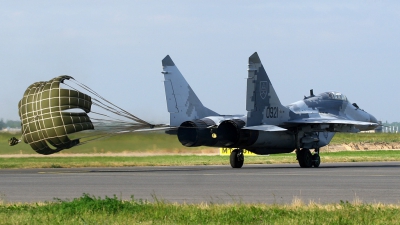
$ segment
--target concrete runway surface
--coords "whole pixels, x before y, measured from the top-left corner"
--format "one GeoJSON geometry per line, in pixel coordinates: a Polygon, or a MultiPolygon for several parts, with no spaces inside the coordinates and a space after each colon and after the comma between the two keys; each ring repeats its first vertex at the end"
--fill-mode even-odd
{"type": "Polygon", "coordinates": [[[217,203],[237,202],[252,203],[290,203],[299,198],[306,204],[312,201],[316,203],[338,203],[342,200],[351,202],[358,201],[365,203],[400,203],[400,162],[375,162],[371,163],[322,163],[320,168],[301,168],[296,164],[250,165],[245,165],[240,169],[233,169],[228,166],[195,166],[173,167],[135,167],[113,168],[75,168],[71,169],[63,168],[41,169],[0,169],[0,202],[24,202],[51,201],[55,198],[66,199],[71,199],[79,197],[84,193],[100,197],[115,195],[123,199],[129,199],[133,194],[135,199],[146,199],[152,201],[156,198],[167,202],[192,203],[208,202],[217,203]]]}

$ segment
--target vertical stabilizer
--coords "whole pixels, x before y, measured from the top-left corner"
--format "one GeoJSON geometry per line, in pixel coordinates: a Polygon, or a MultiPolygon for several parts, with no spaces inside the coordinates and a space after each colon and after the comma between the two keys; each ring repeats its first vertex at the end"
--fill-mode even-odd
{"type": "Polygon", "coordinates": [[[248,74],[247,83],[246,106],[246,110],[248,111],[247,120],[247,126],[254,126],[264,124],[274,125],[278,125],[283,112],[285,107],[281,105],[280,101],[265,70],[257,53],[257,51],[249,57],[248,74]]]}
{"type": "Polygon", "coordinates": [[[191,88],[176,66],[169,55],[168,55],[162,60],[163,72],[165,80],[164,82],[167,105],[168,111],[170,114],[170,126],[179,126],[182,122],[190,120],[199,119],[209,116],[215,116],[219,114],[209,109],[203,105],[197,96],[191,88]]]}

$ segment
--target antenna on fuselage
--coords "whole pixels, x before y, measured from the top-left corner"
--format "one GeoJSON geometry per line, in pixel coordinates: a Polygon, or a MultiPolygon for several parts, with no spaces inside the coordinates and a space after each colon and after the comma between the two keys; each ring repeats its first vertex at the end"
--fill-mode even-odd
{"type": "Polygon", "coordinates": [[[307,99],[315,96],[313,92],[313,89],[310,89],[310,96],[307,97],[305,96],[304,95],[304,99],[307,99]]]}

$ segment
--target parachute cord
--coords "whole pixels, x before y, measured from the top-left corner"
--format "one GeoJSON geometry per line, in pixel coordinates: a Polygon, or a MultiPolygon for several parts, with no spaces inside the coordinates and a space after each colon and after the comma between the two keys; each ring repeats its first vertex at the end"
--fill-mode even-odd
{"type": "MultiPolygon", "coordinates": [[[[92,136],[95,137],[88,140],[83,141],[76,145],[77,146],[89,143],[94,141],[103,139],[111,137],[125,133],[127,132],[122,131],[118,131],[120,132],[109,133],[102,135],[98,137],[92,136]]],[[[97,134],[96,136],[98,136],[97,134]]],[[[89,135],[88,137],[90,137],[89,135]]]]}
{"type": "MultiPolygon", "coordinates": [[[[95,112],[91,112],[91,113],[106,117],[110,118],[111,119],[107,119],[91,117],[92,122],[93,121],[97,121],[94,123],[99,123],[103,124],[102,127],[109,127],[118,128],[118,126],[121,127],[136,127],[136,129],[146,128],[149,126],[147,125],[146,125],[138,123],[134,123],[114,118],[104,114],[95,112]],[[103,125],[107,123],[107,122],[110,123],[111,122],[113,124],[103,125]]],[[[95,126],[96,128],[96,125],[95,126]]]]}
{"type": "MultiPolygon", "coordinates": [[[[75,84],[86,90],[95,95],[106,102],[115,107],[121,110],[126,114],[132,116],[133,119],[134,117],[136,121],[139,122],[144,123],[150,125],[152,125],[151,124],[133,115],[121,108],[115,105],[106,99],[104,98],[96,92],[87,86],[83,84],[78,82],[78,81],[74,79],[75,84]]],[[[110,106],[109,108],[111,108],[110,106]]]]}
{"type": "Polygon", "coordinates": [[[137,121],[138,122],[144,123],[150,125],[149,123],[131,114],[125,110],[117,106],[104,98],[96,92],[87,86],[81,83],[76,80],[74,80],[78,86],[79,86],[90,92],[106,102],[117,108],[121,110],[128,115],[132,116],[133,119],[134,117],[137,121]]]}
{"type": "Polygon", "coordinates": [[[76,145],[81,145],[94,141],[111,137],[122,134],[126,133],[133,132],[137,131],[139,129],[148,127],[146,126],[148,125],[138,124],[134,124],[130,123],[132,124],[127,124],[131,126],[128,126],[124,125],[120,126],[116,126],[112,125],[108,126],[113,128],[114,132],[108,132],[102,135],[101,134],[95,135],[89,135],[78,138],[81,139],[90,138],[87,140],[85,140],[81,142],[78,144],[76,145]]]}
{"type": "MultiPolygon", "coordinates": [[[[20,142],[23,138],[23,137],[25,134],[28,127],[28,125],[25,125],[25,129],[23,131],[21,135],[20,142]]],[[[33,121],[28,121],[31,122],[33,121]]],[[[23,125],[22,126],[23,128],[23,125]]]]}
{"type": "MultiPolygon", "coordinates": [[[[99,120],[103,120],[111,122],[117,121],[120,122],[129,123],[133,123],[131,122],[127,122],[123,120],[114,118],[104,114],[91,111],[90,113],[96,114],[102,116],[110,118],[110,120],[102,119],[96,119],[99,120]]],[[[93,118],[91,119],[95,119],[97,118],[93,118]]]]}
{"type": "Polygon", "coordinates": [[[104,98],[96,92],[87,86],[81,83],[74,79],[72,80],[79,86],[86,90],[95,95],[106,102],[117,108],[129,116],[134,120],[137,122],[138,122],[149,125],[149,126],[153,126],[153,125],[137,117],[123,109],[117,106],[104,98]]]}
{"type": "MultiPolygon", "coordinates": [[[[103,103],[95,98],[93,98],[91,99],[95,101],[99,103],[98,104],[94,103],[93,104],[99,107],[118,115],[133,120],[137,122],[146,124],[150,126],[150,127],[155,126],[137,117],[122,109],[105,99],[97,93],[85,85],[80,83],[74,79],[73,81],[75,81],[76,85],[77,85],[89,92],[95,95],[101,99],[105,101],[119,109],[123,111],[126,115],[125,115],[108,105],[103,103]]],[[[77,89],[65,83],[63,83],[67,86],[77,91],[79,91],[77,89]]]]}
{"type": "Polygon", "coordinates": [[[117,115],[133,120],[139,123],[151,125],[152,124],[146,123],[148,122],[143,122],[142,120],[135,116],[130,114],[130,115],[123,112],[121,112],[117,110],[116,109],[109,106],[94,98],[92,100],[97,102],[93,102],[93,105],[95,105],[106,110],[111,112],[117,115]]]}
{"type": "Polygon", "coordinates": [[[93,141],[102,139],[114,136],[116,136],[111,133],[103,135],[102,135],[98,137],[94,138],[81,142],[80,143],[75,146],[77,146],[89,143],[93,141]]]}
{"type": "MultiPolygon", "coordinates": [[[[135,118],[133,118],[129,116],[125,115],[118,111],[117,111],[114,109],[106,105],[105,106],[105,107],[102,106],[94,102],[93,101],[93,105],[97,106],[103,109],[113,113],[120,116],[127,118],[131,120],[135,120],[133,121],[144,124],[140,121],[139,121],[135,118]],[[108,108],[105,108],[106,107],[108,108]]],[[[92,99],[94,100],[98,102],[98,100],[96,99],[92,99]]],[[[102,104],[101,102],[98,103],[102,104]]]]}
{"type": "Polygon", "coordinates": [[[140,129],[147,128],[148,128],[147,125],[141,125],[123,124],[111,124],[100,122],[95,122],[94,126],[95,128],[99,126],[101,128],[95,129],[98,130],[104,130],[115,129],[113,130],[122,129],[126,129],[135,130],[135,131],[140,129]]]}
{"type": "MultiPolygon", "coordinates": [[[[127,123],[128,124],[121,124],[113,125],[105,126],[107,125],[102,125],[100,126],[106,130],[108,129],[106,128],[112,128],[112,132],[107,132],[106,134],[102,135],[101,136],[101,137],[105,137],[112,136],[119,134],[131,132],[134,132],[138,130],[143,128],[147,128],[147,125],[127,123]]],[[[81,139],[82,139],[95,137],[101,135],[99,134],[95,134],[93,135],[89,135],[81,137],[78,138],[81,139]]],[[[93,140],[97,140],[99,138],[93,138],[93,140]]],[[[102,123],[100,122],[94,122],[97,123],[102,123]]],[[[98,125],[94,124],[95,127],[98,125]]],[[[98,130],[101,131],[101,129],[98,130]]]]}

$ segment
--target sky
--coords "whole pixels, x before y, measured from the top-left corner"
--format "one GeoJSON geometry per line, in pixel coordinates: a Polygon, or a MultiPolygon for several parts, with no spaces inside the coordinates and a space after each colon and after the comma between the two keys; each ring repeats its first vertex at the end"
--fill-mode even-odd
{"type": "Polygon", "coordinates": [[[168,123],[169,116],[165,100],[161,61],[166,55],[170,56],[205,106],[221,114],[245,114],[245,100],[248,57],[254,52],[258,53],[280,99],[284,105],[300,100],[312,89],[317,93],[332,90],[339,91],[379,120],[391,122],[400,121],[399,111],[400,61],[400,3],[396,1],[258,1],[143,1],[39,1],[0,1],[0,118],[7,120],[19,120],[18,103],[27,87],[36,81],[46,81],[60,75],[66,74],[87,85],[110,101],[143,119],[155,123],[168,123]]]}

